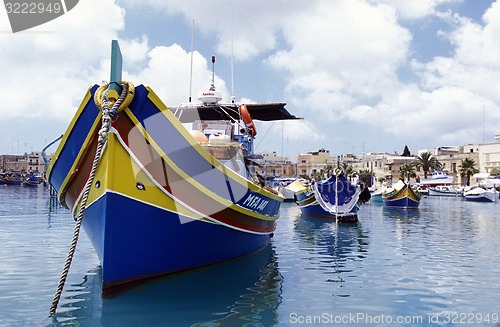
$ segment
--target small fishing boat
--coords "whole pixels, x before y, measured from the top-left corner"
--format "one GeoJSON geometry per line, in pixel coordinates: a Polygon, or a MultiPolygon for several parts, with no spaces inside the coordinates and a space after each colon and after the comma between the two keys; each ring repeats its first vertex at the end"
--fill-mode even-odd
{"type": "Polygon", "coordinates": [[[447,170],[433,170],[430,177],[426,179],[422,179],[420,182],[421,185],[430,187],[440,185],[449,185],[453,184],[454,177],[448,174],[447,170]]]}
{"type": "Polygon", "coordinates": [[[16,173],[5,173],[1,175],[0,176],[0,184],[13,185],[20,185],[22,182],[22,177],[20,174],[16,173]]]}
{"type": "Polygon", "coordinates": [[[382,198],[385,206],[391,207],[408,208],[418,208],[421,198],[421,194],[417,191],[412,189],[408,184],[401,180],[399,180],[393,187],[389,188],[382,194],[382,198]]]}
{"type": "Polygon", "coordinates": [[[380,186],[376,188],[371,191],[370,192],[371,197],[370,201],[374,203],[381,203],[383,202],[382,198],[382,194],[384,193],[387,188],[385,185],[380,185],[380,186]]]}
{"type": "Polygon", "coordinates": [[[499,196],[499,192],[496,191],[495,188],[486,189],[482,187],[476,186],[475,186],[470,189],[464,192],[463,195],[466,201],[483,202],[495,202],[498,200],[499,196]]]}
{"type": "Polygon", "coordinates": [[[286,187],[295,181],[299,179],[298,178],[290,177],[276,177],[270,182],[268,186],[272,188],[282,196],[283,196],[285,202],[286,201],[294,201],[294,192],[286,187]]]}
{"type": "Polygon", "coordinates": [[[307,186],[303,184],[299,179],[288,186],[289,189],[294,191],[296,202],[304,214],[320,216],[332,218],[338,221],[355,222],[359,219],[357,214],[358,208],[357,204],[363,189],[358,185],[353,185],[342,173],[338,173],[325,180],[319,181],[307,186]]]}
{"type": "MultiPolygon", "coordinates": [[[[243,256],[263,248],[269,243],[275,229],[283,198],[259,182],[251,158],[256,130],[253,120],[269,120],[298,119],[287,111],[284,103],[252,104],[221,103],[221,94],[214,89],[213,78],[210,89],[199,94],[200,103],[189,103],[170,108],[165,105],[150,87],[121,81],[121,72],[113,57],[111,83],[90,87],[50,162],[47,175],[49,183],[57,190],[59,202],[70,210],[77,221],[81,222],[101,262],[103,293],[156,276],[178,272],[243,256]],[[182,123],[191,123],[194,129],[188,130],[182,123]],[[120,77],[112,76],[119,69],[120,77]]],[[[113,42],[113,53],[117,52],[117,43],[113,42]]]]}
{"type": "Polygon", "coordinates": [[[463,196],[463,190],[459,190],[454,188],[450,185],[437,185],[439,186],[431,187],[429,189],[429,195],[432,196],[444,196],[455,197],[459,197],[463,196]]]}
{"type": "Polygon", "coordinates": [[[22,182],[23,186],[30,186],[36,187],[42,183],[42,180],[37,178],[37,177],[32,174],[25,174],[27,175],[23,176],[22,182]]]}

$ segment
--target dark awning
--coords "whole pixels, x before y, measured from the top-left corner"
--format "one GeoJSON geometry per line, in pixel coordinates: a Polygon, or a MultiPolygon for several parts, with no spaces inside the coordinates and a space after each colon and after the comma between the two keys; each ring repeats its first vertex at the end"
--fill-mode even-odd
{"type": "MultiPolygon", "coordinates": [[[[218,105],[214,106],[206,105],[202,106],[182,107],[179,108],[171,107],[171,111],[176,112],[182,123],[189,123],[198,120],[227,120],[229,114],[234,120],[239,120],[238,106],[234,104],[229,104],[227,105],[218,105]]],[[[270,121],[296,119],[303,119],[290,114],[285,108],[286,103],[268,103],[264,104],[246,104],[249,113],[253,120],[270,121]]]]}

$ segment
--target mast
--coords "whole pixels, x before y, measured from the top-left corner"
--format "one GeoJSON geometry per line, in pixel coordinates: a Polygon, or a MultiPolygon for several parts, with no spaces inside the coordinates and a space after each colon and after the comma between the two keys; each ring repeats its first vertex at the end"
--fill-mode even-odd
{"type": "Polygon", "coordinates": [[[235,103],[234,86],[234,66],[233,59],[234,55],[233,46],[233,23],[232,18],[233,20],[232,9],[232,0],[230,3],[230,21],[231,41],[231,95],[230,100],[231,98],[231,103],[235,103]]]}
{"type": "Polygon", "coordinates": [[[192,85],[193,67],[193,63],[194,45],[194,33],[195,25],[195,21],[193,18],[192,23],[192,31],[191,50],[190,69],[189,91],[189,103],[191,103],[192,99],[192,85]]]}

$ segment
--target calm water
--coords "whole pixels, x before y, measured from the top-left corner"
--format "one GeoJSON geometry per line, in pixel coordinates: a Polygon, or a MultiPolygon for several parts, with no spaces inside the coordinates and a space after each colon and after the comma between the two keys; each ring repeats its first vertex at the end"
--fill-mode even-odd
{"type": "Polygon", "coordinates": [[[156,280],[128,290],[111,298],[102,298],[100,294],[100,269],[98,260],[83,230],[57,313],[52,319],[47,317],[72,237],[74,222],[66,210],[50,200],[42,187],[0,186],[0,326],[248,326],[375,325],[384,326],[407,325],[460,325],[467,324],[498,326],[500,307],[500,203],[472,203],[453,198],[425,198],[418,210],[391,210],[375,204],[364,205],[359,212],[360,222],[354,225],[337,225],[333,222],[302,216],[294,203],[283,203],[278,229],[271,245],[258,253],[238,260],[156,280]]]}

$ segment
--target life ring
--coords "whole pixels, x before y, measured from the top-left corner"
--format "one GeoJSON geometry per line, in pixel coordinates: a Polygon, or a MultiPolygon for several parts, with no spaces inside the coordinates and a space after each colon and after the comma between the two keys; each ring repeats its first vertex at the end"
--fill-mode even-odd
{"type": "MultiPolygon", "coordinates": [[[[127,107],[132,102],[135,93],[135,89],[134,85],[130,82],[122,81],[122,84],[125,84],[127,88],[127,92],[122,102],[116,112],[120,112],[127,107]]],[[[105,84],[100,86],[96,91],[94,95],[94,102],[98,108],[102,111],[102,98],[105,92],[108,88],[110,84],[105,84]]],[[[115,101],[109,100],[109,106],[110,108],[114,105],[115,101]]]]}
{"type": "Polygon", "coordinates": [[[254,123],[251,117],[245,104],[242,104],[239,108],[239,112],[247,129],[248,129],[249,134],[253,137],[255,137],[257,133],[255,124],[254,123]]]}

